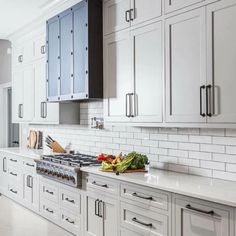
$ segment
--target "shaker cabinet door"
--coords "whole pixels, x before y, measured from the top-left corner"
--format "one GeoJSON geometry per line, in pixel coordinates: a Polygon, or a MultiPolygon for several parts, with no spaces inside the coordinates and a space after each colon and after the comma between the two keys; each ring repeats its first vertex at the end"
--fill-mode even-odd
{"type": "Polygon", "coordinates": [[[87,98],[88,94],[88,37],[87,30],[88,24],[87,5],[85,1],[82,1],[81,3],[76,6],[73,10],[74,37],[74,66],[73,89],[73,98],[76,99],[83,99],[87,98]]]}
{"type": "Polygon", "coordinates": [[[134,111],[135,117],[133,118],[133,122],[162,122],[162,117],[163,111],[162,107],[163,101],[163,53],[162,26],[162,22],[158,22],[135,30],[131,32],[132,40],[134,51],[134,76],[135,80],[134,85],[134,111]]]}
{"type": "Polygon", "coordinates": [[[207,34],[208,52],[208,56],[207,60],[208,64],[208,84],[212,86],[210,89],[209,107],[212,117],[209,117],[208,122],[215,123],[236,123],[236,106],[233,104],[236,99],[236,92],[235,94],[236,82],[235,78],[236,70],[235,63],[236,59],[236,4],[234,0],[230,0],[228,1],[221,1],[207,6],[207,26],[208,30],[207,34]]]}
{"type": "Polygon", "coordinates": [[[162,1],[160,0],[151,0],[147,1],[141,0],[131,0],[131,25],[135,25],[161,16],[162,14],[162,1]]]}
{"type": "Polygon", "coordinates": [[[200,91],[200,87],[206,84],[206,49],[205,17],[205,8],[201,8],[196,10],[167,19],[165,28],[166,32],[166,122],[194,122],[198,123],[207,121],[203,113],[205,112],[205,89],[200,91]]]}
{"type": "Polygon", "coordinates": [[[48,96],[47,96],[49,101],[54,101],[58,100],[59,96],[59,89],[60,71],[60,34],[59,21],[58,17],[54,17],[54,18],[47,22],[47,38],[48,62],[47,64],[48,68],[48,73],[47,77],[48,83],[48,96]]]}
{"type": "Polygon", "coordinates": [[[171,12],[176,10],[180,10],[179,9],[187,7],[197,3],[203,2],[206,0],[165,0],[165,13],[171,12]]]}
{"type": "Polygon", "coordinates": [[[125,122],[130,121],[130,109],[131,97],[129,94],[133,93],[134,87],[134,82],[132,66],[133,61],[131,40],[129,32],[123,32],[118,34],[110,36],[105,39],[104,52],[104,84],[105,106],[105,115],[107,120],[116,122],[125,122]]]}
{"type": "Polygon", "coordinates": [[[109,34],[130,27],[129,11],[130,9],[130,0],[111,0],[104,3],[104,28],[105,34],[109,34]]]}

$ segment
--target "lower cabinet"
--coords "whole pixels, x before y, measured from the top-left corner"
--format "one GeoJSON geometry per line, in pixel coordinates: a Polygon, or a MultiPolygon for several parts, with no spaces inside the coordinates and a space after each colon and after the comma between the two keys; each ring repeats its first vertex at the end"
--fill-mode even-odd
{"type": "Polygon", "coordinates": [[[173,195],[173,224],[172,228],[173,233],[172,236],[231,236],[235,235],[233,221],[234,223],[234,215],[233,208],[199,200],[177,195],[173,195]]]}
{"type": "Polygon", "coordinates": [[[85,204],[86,207],[85,212],[85,230],[84,235],[87,236],[118,236],[118,201],[114,198],[107,196],[103,193],[92,192],[88,191],[87,193],[86,191],[85,204]]]}
{"type": "Polygon", "coordinates": [[[81,235],[81,194],[79,190],[75,188],[58,183],[41,177],[40,180],[40,214],[47,219],[65,229],[74,235],[81,235]]]}
{"type": "Polygon", "coordinates": [[[35,211],[39,211],[39,181],[37,176],[32,174],[33,173],[25,172],[23,174],[23,200],[25,205],[31,209],[35,211]]]}

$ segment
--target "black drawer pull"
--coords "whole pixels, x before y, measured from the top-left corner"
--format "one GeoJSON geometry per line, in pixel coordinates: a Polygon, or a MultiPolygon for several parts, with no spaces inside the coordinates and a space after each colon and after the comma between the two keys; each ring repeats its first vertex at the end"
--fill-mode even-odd
{"type": "Polygon", "coordinates": [[[153,197],[147,197],[141,196],[136,193],[133,193],[132,196],[146,200],[153,200],[153,197]]]}
{"type": "Polygon", "coordinates": [[[76,223],[68,218],[64,219],[69,223],[71,224],[75,224],[76,223]]]}
{"type": "Polygon", "coordinates": [[[51,194],[49,195],[54,195],[54,192],[47,190],[44,192],[51,194]]]}
{"type": "Polygon", "coordinates": [[[145,223],[140,221],[135,217],[131,219],[133,220],[132,221],[139,224],[144,226],[152,228],[151,227],[154,225],[151,223],[145,223]]]}
{"type": "Polygon", "coordinates": [[[93,181],[92,184],[97,186],[105,188],[109,188],[107,184],[102,185],[97,183],[95,182],[97,181],[93,181]]]}
{"type": "Polygon", "coordinates": [[[35,165],[33,164],[26,163],[27,166],[31,167],[35,167],[35,165]]]}
{"type": "Polygon", "coordinates": [[[68,198],[65,198],[65,200],[69,202],[74,204],[75,202],[75,201],[68,198]]]}
{"type": "Polygon", "coordinates": [[[15,194],[17,194],[17,191],[15,191],[12,189],[10,189],[11,192],[15,194]]]}
{"type": "Polygon", "coordinates": [[[213,210],[209,211],[207,211],[200,209],[192,207],[190,204],[187,204],[186,207],[187,209],[191,210],[205,214],[213,216],[215,213],[213,210]]]}
{"type": "Polygon", "coordinates": [[[54,211],[49,209],[50,208],[46,208],[46,212],[47,211],[52,214],[54,213],[54,211]]]}
{"type": "Polygon", "coordinates": [[[10,161],[14,162],[18,162],[17,161],[16,159],[10,159],[10,161]]]}
{"type": "Polygon", "coordinates": [[[17,176],[17,174],[12,172],[10,172],[11,175],[16,176],[17,176]]]}

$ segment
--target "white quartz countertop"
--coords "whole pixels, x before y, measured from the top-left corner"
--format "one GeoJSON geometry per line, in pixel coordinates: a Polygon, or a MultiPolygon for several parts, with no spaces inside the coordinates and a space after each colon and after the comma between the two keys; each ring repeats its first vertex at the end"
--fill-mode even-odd
{"type": "MultiPolygon", "coordinates": [[[[39,159],[41,155],[46,154],[43,150],[26,149],[25,147],[25,149],[19,148],[4,148],[0,149],[1,152],[4,152],[17,155],[18,156],[30,158],[35,159],[39,159]]],[[[48,152],[47,154],[49,154],[48,152]]]]}
{"type": "Polygon", "coordinates": [[[222,180],[185,174],[155,169],[151,169],[151,167],[147,173],[130,173],[117,175],[114,173],[105,173],[99,170],[99,167],[84,167],[80,169],[84,172],[101,176],[109,178],[109,180],[114,179],[144,186],[167,191],[170,192],[184,195],[201,199],[222,204],[231,206],[236,207],[236,182],[222,180]]]}

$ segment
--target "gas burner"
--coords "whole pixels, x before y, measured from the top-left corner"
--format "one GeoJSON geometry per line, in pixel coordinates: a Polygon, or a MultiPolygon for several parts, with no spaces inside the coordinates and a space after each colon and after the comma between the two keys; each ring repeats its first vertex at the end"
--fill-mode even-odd
{"type": "Polygon", "coordinates": [[[80,167],[87,166],[95,166],[100,165],[100,164],[99,160],[98,162],[95,156],[88,155],[82,154],[59,154],[55,155],[45,155],[41,156],[40,160],[35,160],[37,168],[36,169],[38,174],[40,174],[48,178],[53,179],[55,180],[71,186],[78,187],[80,186],[82,182],[82,178],[80,170],[80,167]]]}

